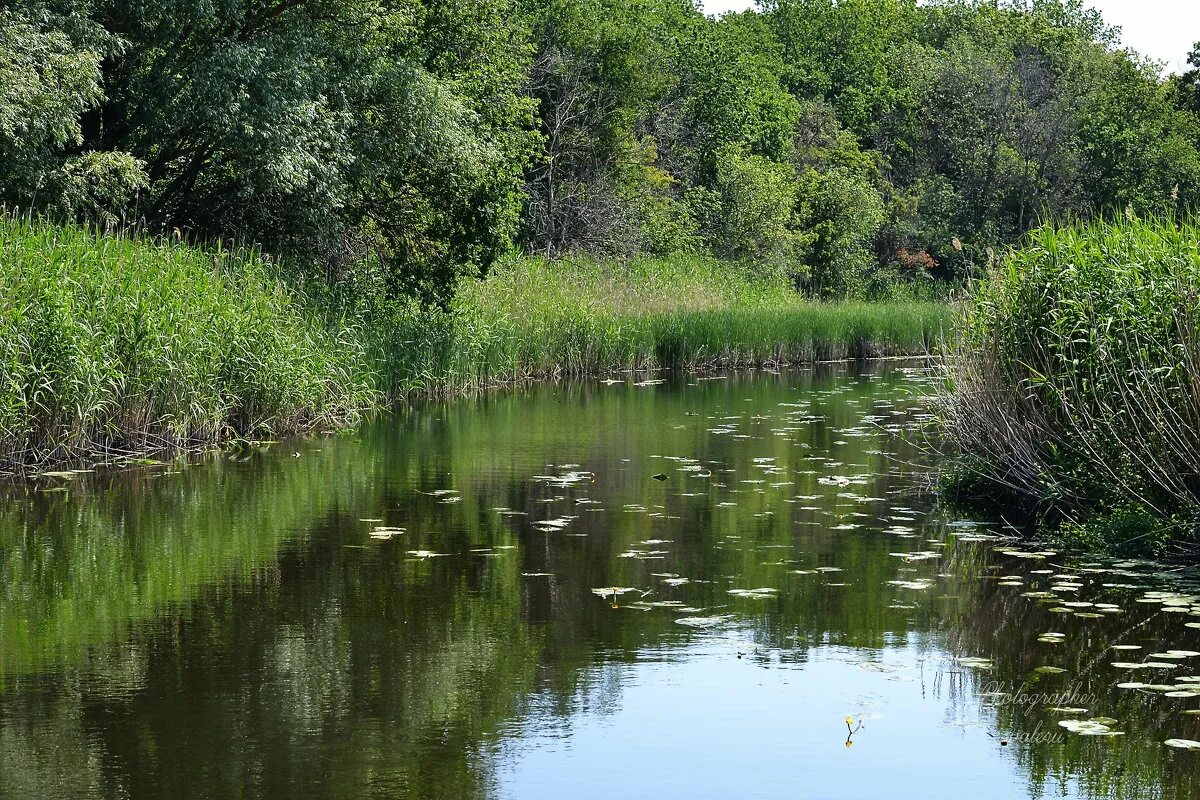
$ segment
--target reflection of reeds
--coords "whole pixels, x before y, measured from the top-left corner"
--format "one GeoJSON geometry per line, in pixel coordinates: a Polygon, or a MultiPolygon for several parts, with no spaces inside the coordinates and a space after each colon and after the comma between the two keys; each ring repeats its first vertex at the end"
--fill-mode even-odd
{"type": "MultiPolygon", "coordinates": [[[[973,675],[966,691],[949,698],[956,714],[968,717],[980,709],[1000,736],[1009,738],[1011,752],[1033,786],[1045,787],[1044,795],[1067,794],[1068,784],[1081,797],[1120,800],[1180,799],[1200,796],[1200,771],[1175,759],[1161,742],[1168,737],[1196,737],[1197,717],[1182,714],[1192,702],[1115,686],[1125,675],[1109,666],[1123,657],[1110,645],[1137,641],[1146,649],[1191,646],[1191,634],[1182,634],[1177,614],[1158,613],[1154,606],[1133,602],[1134,591],[1102,586],[1113,578],[1098,572],[1089,578],[1087,591],[1075,599],[1118,603],[1126,611],[1095,620],[1051,611],[1060,601],[1026,597],[1023,592],[1052,586],[1028,570],[1063,565],[1056,559],[1028,562],[1008,561],[982,547],[956,547],[949,566],[955,574],[973,577],[962,583],[963,601],[948,640],[951,653],[969,653],[993,660],[995,669],[973,675]],[[1126,735],[1105,741],[1068,731],[1057,724],[1062,719],[1112,717],[1120,722],[1113,727],[1126,735]],[[1023,574],[1026,587],[1000,586],[996,574],[1023,574]],[[1038,633],[1051,630],[1066,631],[1065,641],[1055,644],[1038,641],[1038,633]],[[1052,661],[1067,669],[1062,675],[1039,675],[1036,668],[1052,661]],[[1065,705],[1087,709],[1077,714],[1052,710],[1065,705]],[[1065,736],[1048,742],[1046,734],[1063,731],[1065,736]]],[[[1169,584],[1161,584],[1147,575],[1145,581],[1163,589],[1179,588],[1169,584]]]]}
{"type": "Polygon", "coordinates": [[[982,285],[951,358],[941,412],[945,429],[961,454],[967,477],[1000,491],[1023,507],[1059,521],[1103,517],[1111,523],[1104,534],[1111,545],[1138,536],[1170,537],[1181,520],[1192,520],[1200,509],[1200,329],[1195,302],[1200,291],[1200,229],[1167,221],[1125,221],[1082,228],[1042,229],[982,285]],[[1144,520],[1148,514],[1164,521],[1161,528],[1144,520]]]}

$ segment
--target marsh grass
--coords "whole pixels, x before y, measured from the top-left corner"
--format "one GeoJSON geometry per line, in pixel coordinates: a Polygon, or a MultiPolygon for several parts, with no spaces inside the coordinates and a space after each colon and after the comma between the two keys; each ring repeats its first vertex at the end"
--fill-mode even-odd
{"type": "Polygon", "coordinates": [[[91,456],[117,455],[245,437],[273,436],[350,420],[376,402],[362,348],[353,329],[332,331],[305,311],[255,252],[203,251],[175,243],[97,234],[82,228],[51,226],[20,219],[0,218],[0,365],[0,456],[10,465],[28,465],[91,456]]]}
{"type": "Polygon", "coordinates": [[[699,257],[681,256],[664,259],[639,259],[623,265],[580,258],[551,262],[530,258],[510,259],[484,280],[463,285],[448,315],[404,309],[387,328],[393,341],[378,348],[386,353],[406,353],[384,366],[392,392],[432,391],[444,393],[536,378],[606,374],[618,371],[794,363],[845,358],[928,353],[950,317],[946,304],[919,302],[818,304],[803,300],[786,283],[758,277],[745,268],[699,257]]]}
{"type": "Polygon", "coordinates": [[[806,303],[784,283],[757,277],[747,269],[706,259],[687,257],[616,264],[580,259],[553,262],[511,258],[485,279],[463,283],[450,309],[424,308],[385,292],[386,277],[364,264],[352,280],[336,286],[306,284],[255,252],[197,248],[139,237],[103,235],[81,228],[0,217],[0,464],[9,469],[253,438],[264,438],[346,424],[388,400],[419,394],[448,394],[538,378],[608,374],[625,370],[796,362],[849,357],[927,353],[949,314],[945,305],[918,302],[823,304],[806,303]]]}
{"type": "Polygon", "coordinates": [[[1117,222],[1040,229],[980,286],[960,328],[941,405],[942,425],[956,449],[957,483],[971,494],[986,495],[1026,511],[1091,546],[1159,549],[1195,537],[1200,508],[1200,227],[1168,220],[1122,220],[1117,222]]]}

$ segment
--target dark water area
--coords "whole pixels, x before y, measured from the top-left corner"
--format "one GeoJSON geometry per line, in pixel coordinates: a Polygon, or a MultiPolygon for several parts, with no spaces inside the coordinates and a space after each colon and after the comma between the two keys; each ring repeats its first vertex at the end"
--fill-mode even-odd
{"type": "Polygon", "coordinates": [[[903,362],[713,376],[675,375],[533,388],[455,402],[423,404],[344,433],[189,464],[49,477],[5,489],[0,504],[0,797],[15,798],[661,798],[1199,798],[1200,682],[1200,585],[1193,574],[1159,565],[1059,553],[1012,539],[995,521],[969,521],[937,506],[928,490],[934,464],[919,443],[931,376],[920,364],[903,362]]]}

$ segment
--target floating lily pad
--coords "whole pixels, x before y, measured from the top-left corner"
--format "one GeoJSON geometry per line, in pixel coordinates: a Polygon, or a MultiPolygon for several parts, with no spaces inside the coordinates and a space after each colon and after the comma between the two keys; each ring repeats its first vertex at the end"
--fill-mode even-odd
{"type": "Polygon", "coordinates": [[[1170,747],[1182,749],[1193,750],[1200,749],[1200,741],[1185,739],[1172,738],[1164,741],[1163,744],[1170,747]]]}
{"type": "Polygon", "coordinates": [[[965,667],[979,669],[993,669],[995,665],[992,659],[977,657],[959,657],[955,659],[958,664],[965,667]]]}

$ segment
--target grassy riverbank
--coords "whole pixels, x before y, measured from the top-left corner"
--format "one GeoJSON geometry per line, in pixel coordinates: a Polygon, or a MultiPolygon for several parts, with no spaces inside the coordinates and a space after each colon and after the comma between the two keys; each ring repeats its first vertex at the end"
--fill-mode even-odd
{"type": "Polygon", "coordinates": [[[1200,502],[1200,226],[1158,220],[1041,229],[979,288],[961,329],[943,409],[945,428],[958,453],[953,483],[963,493],[1027,511],[1083,546],[1160,552],[1195,545],[1200,502]]]}
{"type": "Polygon", "coordinates": [[[363,348],[353,330],[330,331],[296,299],[294,292],[272,277],[272,268],[254,253],[206,252],[178,245],[98,235],[80,228],[47,226],[5,218],[0,221],[0,345],[0,461],[13,465],[135,453],[176,445],[267,435],[348,420],[376,402],[363,348]]]}
{"type": "Polygon", "coordinates": [[[240,438],[269,437],[347,423],[392,397],[421,393],[448,393],[530,378],[603,373],[629,369],[751,364],[926,351],[944,324],[946,305],[910,302],[823,305],[806,302],[781,283],[753,277],[739,268],[705,259],[641,260],[628,265],[514,259],[501,265],[487,280],[464,282],[449,312],[386,299],[370,278],[332,292],[308,293],[295,281],[283,281],[278,267],[253,252],[203,251],[176,243],[97,235],[87,230],[0,219],[0,360],[5,369],[0,392],[0,462],[10,468],[86,458],[102,458],[240,438]]]}
{"type": "Polygon", "coordinates": [[[393,324],[383,327],[384,337],[373,344],[389,393],[432,391],[442,393],[525,379],[668,367],[740,366],[846,358],[924,353],[932,348],[950,314],[946,304],[908,301],[824,304],[805,301],[783,282],[761,279],[729,263],[684,256],[667,259],[638,259],[622,266],[579,258],[553,262],[524,258],[503,263],[485,280],[462,284],[450,315],[405,309],[392,313],[393,324]]]}

